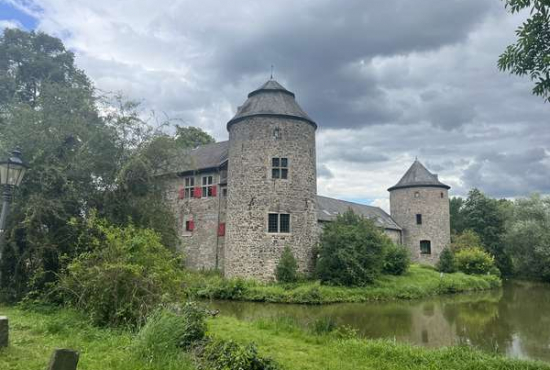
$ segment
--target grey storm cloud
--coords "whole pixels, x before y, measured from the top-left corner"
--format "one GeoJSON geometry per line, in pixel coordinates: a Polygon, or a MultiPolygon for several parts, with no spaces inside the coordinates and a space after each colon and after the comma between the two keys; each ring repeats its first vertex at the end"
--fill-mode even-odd
{"type": "Polygon", "coordinates": [[[550,129],[549,106],[531,95],[531,81],[499,72],[496,63],[499,55],[515,36],[514,31],[526,14],[509,15],[500,0],[352,0],[344,1],[328,0],[259,2],[255,0],[222,1],[122,0],[12,0],[22,9],[27,9],[38,18],[38,29],[60,36],[77,55],[77,62],[102,91],[122,91],[132,98],[143,102],[144,110],[153,110],[206,130],[220,140],[228,138],[225,124],[245,100],[246,94],[269,79],[270,66],[275,65],[275,78],[296,95],[298,102],[319,125],[317,140],[319,193],[331,196],[343,195],[355,199],[387,199],[386,188],[394,184],[417,156],[445,182],[450,184],[455,195],[464,195],[470,187],[476,186],[491,195],[514,197],[536,191],[550,193],[550,129]]]}

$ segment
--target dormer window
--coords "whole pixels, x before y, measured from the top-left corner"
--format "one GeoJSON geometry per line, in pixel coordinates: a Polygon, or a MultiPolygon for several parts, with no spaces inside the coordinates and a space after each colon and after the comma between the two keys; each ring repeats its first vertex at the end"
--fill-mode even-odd
{"type": "Polygon", "coordinates": [[[272,178],[275,179],[287,179],[288,177],[288,158],[280,157],[276,157],[272,158],[272,178]]]}

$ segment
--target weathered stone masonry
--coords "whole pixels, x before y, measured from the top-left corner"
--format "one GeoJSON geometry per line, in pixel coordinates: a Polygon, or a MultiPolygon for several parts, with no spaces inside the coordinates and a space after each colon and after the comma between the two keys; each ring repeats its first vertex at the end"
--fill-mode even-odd
{"type": "Polygon", "coordinates": [[[219,269],[228,277],[240,276],[271,280],[283,249],[288,244],[298,261],[300,270],[306,272],[311,270],[313,248],[317,243],[322,226],[350,208],[355,212],[375,221],[394,242],[406,245],[410,250],[414,260],[432,264],[438,261],[440,252],[450,241],[448,186],[442,183],[416,160],[399,182],[390,189],[391,216],[379,208],[321,196],[316,194],[316,156],[315,133],[317,125],[298,105],[293,94],[272,79],[251,94],[228,125],[229,141],[202,146],[183,154],[164,178],[166,198],[176,215],[181,242],[181,249],[185,256],[187,266],[196,269],[219,269]],[[269,232],[269,214],[284,215],[290,219],[289,230],[269,232]],[[274,178],[272,158],[284,158],[288,171],[283,178],[274,178]],[[211,191],[202,191],[203,176],[212,176],[211,191]],[[421,253],[420,242],[429,242],[429,254],[421,253]],[[193,178],[193,189],[186,190],[186,179],[193,178]],[[421,214],[422,224],[417,223],[417,214],[421,214]]]}

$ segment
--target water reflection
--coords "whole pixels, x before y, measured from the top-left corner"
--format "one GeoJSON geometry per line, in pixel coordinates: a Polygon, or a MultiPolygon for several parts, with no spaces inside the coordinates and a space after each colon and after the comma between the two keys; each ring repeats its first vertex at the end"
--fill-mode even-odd
{"type": "Polygon", "coordinates": [[[388,338],[429,347],[449,346],[465,343],[487,351],[495,351],[511,357],[539,359],[550,362],[550,285],[513,282],[504,285],[503,289],[475,294],[464,294],[439,297],[426,300],[360,304],[341,304],[322,306],[289,305],[241,302],[212,302],[224,314],[247,320],[269,317],[291,317],[304,325],[320,319],[330,318],[340,325],[350,325],[362,335],[369,338],[388,338]]]}

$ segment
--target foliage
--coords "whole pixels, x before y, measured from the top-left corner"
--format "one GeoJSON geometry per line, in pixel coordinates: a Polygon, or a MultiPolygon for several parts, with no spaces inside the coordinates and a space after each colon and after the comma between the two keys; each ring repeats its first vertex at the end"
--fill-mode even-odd
{"type": "Polygon", "coordinates": [[[442,279],[440,273],[431,268],[413,264],[405,274],[400,276],[385,275],[380,277],[372,284],[362,287],[349,287],[322,285],[318,282],[301,282],[288,287],[280,284],[267,284],[249,280],[239,280],[238,289],[234,289],[237,280],[232,279],[228,280],[217,277],[210,277],[200,274],[195,278],[187,278],[189,295],[199,298],[284,303],[321,304],[343,302],[364,302],[403,299],[416,299],[441,294],[484,290],[498,288],[501,284],[501,280],[497,276],[477,275],[467,275],[463,273],[446,274],[442,279]]]}
{"type": "Polygon", "coordinates": [[[386,274],[395,275],[402,275],[406,272],[410,265],[410,254],[407,248],[401,245],[397,245],[392,243],[386,246],[384,258],[383,272],[386,274]]]}
{"type": "Polygon", "coordinates": [[[161,234],[163,243],[173,247],[176,239],[174,217],[161,200],[161,193],[153,180],[154,172],[171,156],[176,146],[172,137],[167,137],[143,120],[137,103],[126,101],[118,95],[99,97],[89,79],[74,65],[74,55],[64,47],[60,40],[41,33],[5,29],[0,39],[0,157],[4,155],[15,146],[19,146],[30,169],[14,197],[14,203],[6,230],[8,248],[0,266],[4,299],[18,300],[30,292],[40,292],[56,281],[58,275],[72,259],[82,252],[76,246],[84,247],[76,239],[80,232],[75,227],[88,217],[92,209],[97,209],[100,215],[121,226],[131,221],[136,226],[155,229],[161,234]],[[72,218],[81,222],[71,223],[72,218]]]}
{"type": "Polygon", "coordinates": [[[151,230],[138,228],[132,225],[118,227],[92,216],[83,227],[83,231],[79,240],[83,248],[90,248],[70,262],[65,272],[60,279],[57,291],[61,293],[64,301],[88,314],[94,323],[101,325],[139,325],[159,303],[174,300],[178,297],[181,286],[182,274],[179,261],[161,244],[159,235],[151,230]]]}
{"type": "Polygon", "coordinates": [[[139,357],[148,362],[156,362],[163,358],[168,353],[173,353],[189,348],[204,339],[206,330],[206,311],[195,303],[189,302],[184,305],[181,310],[177,310],[176,307],[168,308],[160,308],[156,310],[147,318],[147,322],[140,330],[132,344],[132,349],[139,357]]]}
{"type": "Polygon", "coordinates": [[[322,282],[335,285],[356,286],[362,286],[373,282],[379,275],[383,267],[385,249],[392,241],[377,228],[373,221],[359,216],[350,209],[343,214],[338,216],[336,220],[324,226],[320,240],[319,255],[316,268],[317,275],[322,282]]]}
{"type": "Polygon", "coordinates": [[[280,368],[273,360],[260,356],[254,344],[242,345],[231,340],[219,339],[214,339],[208,342],[200,354],[201,359],[206,362],[206,368],[214,370],[276,370],[280,368]]]}
{"type": "Polygon", "coordinates": [[[513,258],[518,274],[530,278],[550,282],[550,196],[543,197],[537,194],[533,194],[529,198],[516,200],[514,204],[513,217],[506,234],[506,241],[507,249],[513,258]]]}
{"type": "Polygon", "coordinates": [[[462,232],[458,234],[452,235],[451,250],[456,253],[461,250],[469,248],[478,248],[482,249],[483,247],[481,240],[478,234],[473,231],[469,229],[462,232]]]}
{"type": "Polygon", "coordinates": [[[458,233],[464,230],[464,218],[461,212],[461,210],[464,204],[464,199],[460,197],[453,197],[449,199],[450,219],[450,223],[451,233],[454,234],[458,233]]]}
{"type": "Polygon", "coordinates": [[[504,236],[505,232],[506,216],[499,201],[488,197],[477,189],[472,189],[469,193],[467,198],[463,206],[460,210],[460,214],[464,221],[463,225],[464,229],[457,231],[471,230],[479,236],[486,252],[495,257],[496,265],[504,276],[510,275],[513,269],[511,260],[504,247],[504,236]]]}
{"type": "Polygon", "coordinates": [[[494,258],[482,249],[473,247],[460,250],[455,254],[457,269],[467,274],[485,274],[491,272],[494,266],[494,258]]]}
{"type": "Polygon", "coordinates": [[[437,267],[438,271],[446,273],[453,273],[457,271],[457,268],[455,258],[453,251],[449,248],[446,248],[441,252],[439,262],[438,260],[437,267]]]}
{"type": "Polygon", "coordinates": [[[215,143],[215,139],[207,133],[201,129],[196,127],[186,127],[176,126],[176,137],[175,141],[178,147],[188,149],[193,149],[201,145],[203,145],[215,143]]]}
{"type": "Polygon", "coordinates": [[[297,262],[289,246],[285,246],[278,264],[276,268],[275,275],[278,282],[287,283],[297,282],[297,262]]]}
{"type": "Polygon", "coordinates": [[[517,75],[528,75],[535,84],[532,91],[534,95],[541,96],[545,101],[550,102],[550,3],[546,0],[505,0],[505,6],[512,13],[517,13],[526,9],[530,9],[530,17],[516,30],[517,42],[508,46],[503,54],[499,57],[498,64],[499,69],[510,72],[517,75]]]}

